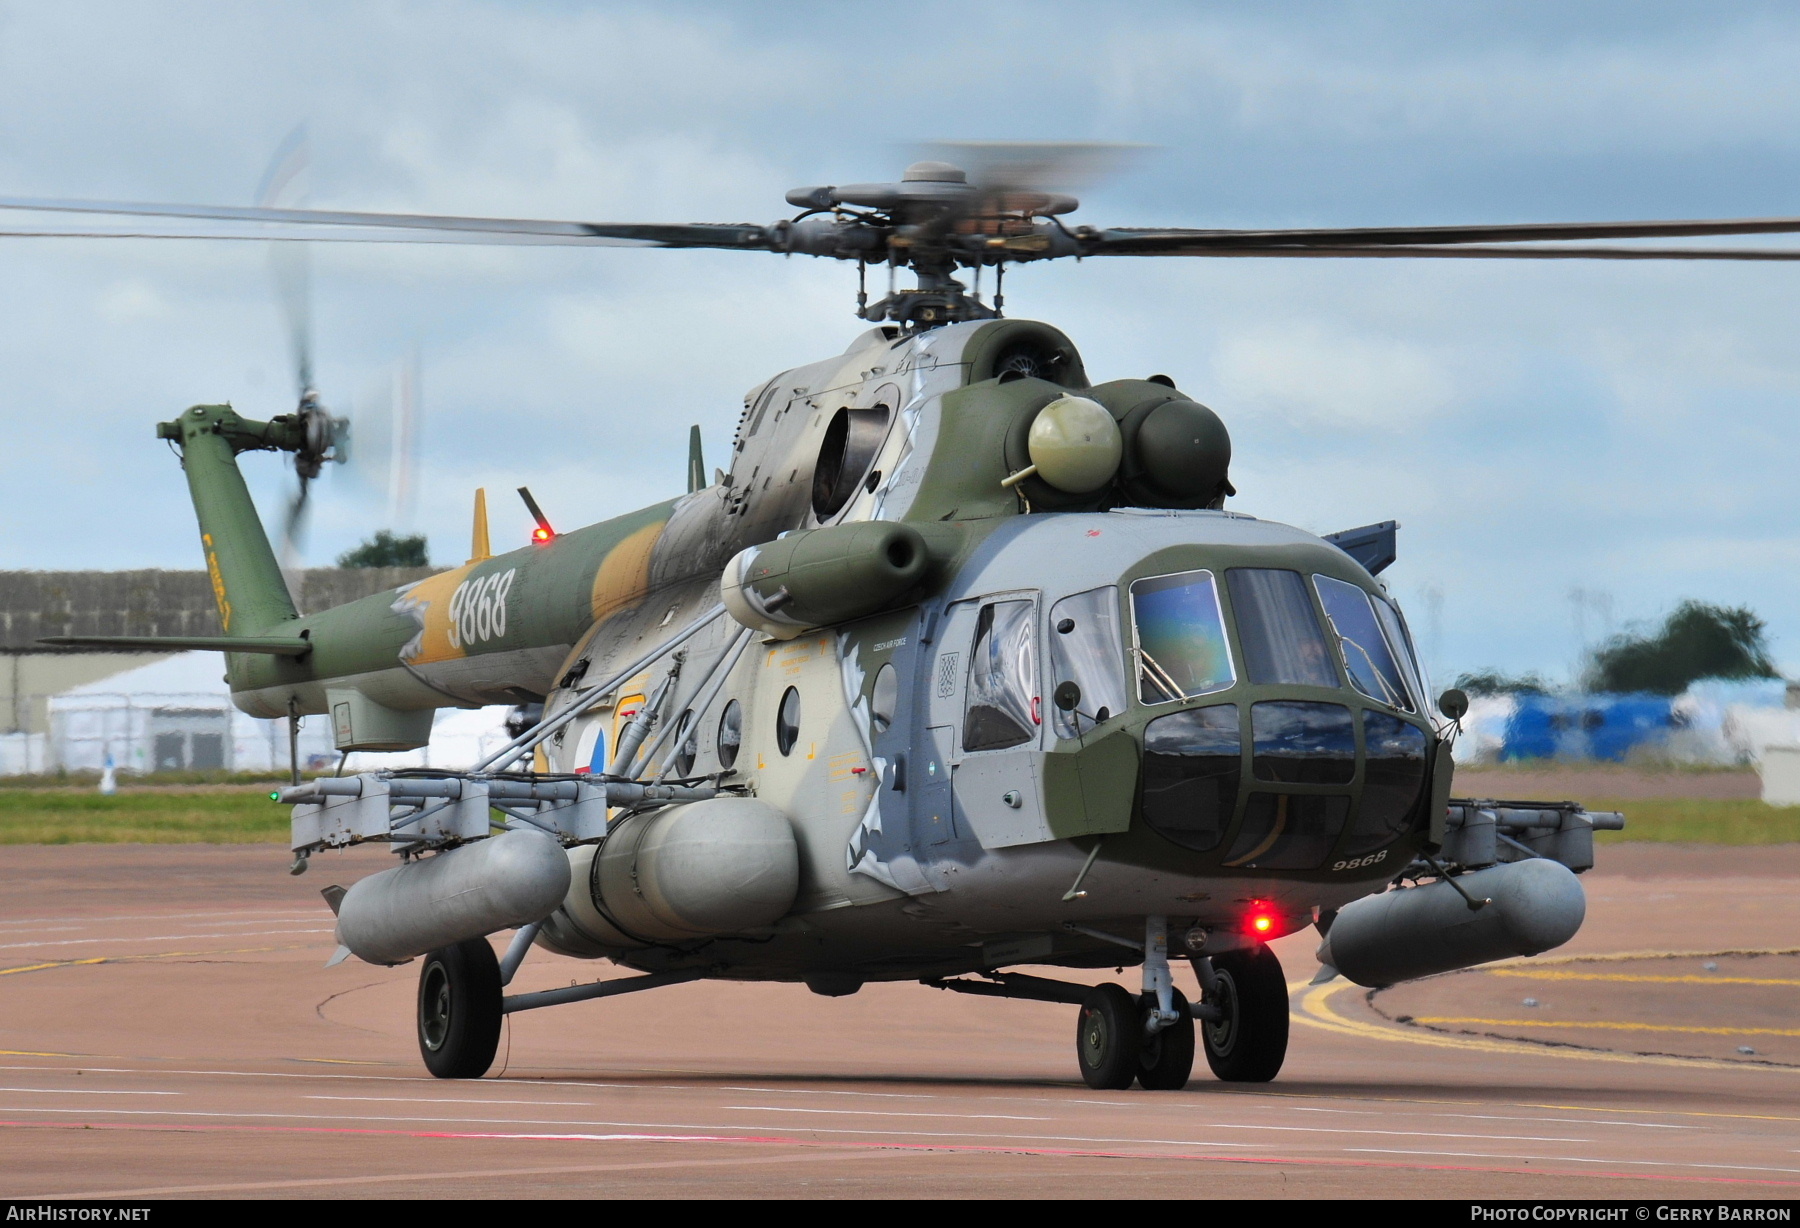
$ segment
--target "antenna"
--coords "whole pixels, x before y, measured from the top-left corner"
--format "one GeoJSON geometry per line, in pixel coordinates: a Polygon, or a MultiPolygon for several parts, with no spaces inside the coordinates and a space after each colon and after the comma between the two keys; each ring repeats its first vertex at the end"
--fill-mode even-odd
{"type": "Polygon", "coordinates": [[[537,525],[532,534],[533,543],[543,544],[553,540],[556,535],[548,520],[527,487],[521,486],[517,491],[537,525]]]}
{"type": "Polygon", "coordinates": [[[687,471],[687,492],[691,494],[702,489],[707,485],[700,426],[696,423],[690,429],[687,471]]]}

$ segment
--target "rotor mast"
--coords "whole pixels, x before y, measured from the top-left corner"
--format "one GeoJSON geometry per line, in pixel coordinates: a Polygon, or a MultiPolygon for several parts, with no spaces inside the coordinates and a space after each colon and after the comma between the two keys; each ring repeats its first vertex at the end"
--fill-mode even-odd
{"type": "Polygon", "coordinates": [[[918,282],[913,289],[898,289],[859,308],[857,315],[869,321],[893,321],[914,332],[963,321],[997,318],[1000,310],[981,301],[956,275],[960,269],[996,268],[997,275],[1009,262],[1077,254],[1079,241],[1053,217],[1079,207],[1072,196],[1008,186],[971,183],[965,170],[948,162],[920,161],[909,166],[898,183],[814,187],[791,190],[785,199],[807,212],[771,228],[771,236],[785,251],[889,265],[889,269],[910,268],[918,282]]]}

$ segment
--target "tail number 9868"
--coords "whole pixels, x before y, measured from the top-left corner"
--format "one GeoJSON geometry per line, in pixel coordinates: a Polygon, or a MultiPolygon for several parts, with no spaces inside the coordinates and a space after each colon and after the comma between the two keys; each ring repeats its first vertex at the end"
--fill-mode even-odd
{"type": "Polygon", "coordinates": [[[1331,867],[1332,871],[1342,871],[1358,869],[1373,865],[1385,860],[1388,855],[1389,850],[1384,850],[1360,858],[1338,861],[1331,867]]]}
{"type": "Polygon", "coordinates": [[[449,608],[450,625],[449,637],[452,647],[458,648],[505,637],[507,625],[507,598],[516,576],[516,568],[464,581],[453,592],[449,608]]]}

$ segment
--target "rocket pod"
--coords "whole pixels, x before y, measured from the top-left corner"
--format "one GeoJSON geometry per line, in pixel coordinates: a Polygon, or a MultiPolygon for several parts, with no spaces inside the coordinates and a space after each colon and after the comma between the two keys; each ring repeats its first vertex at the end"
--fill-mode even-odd
{"type": "Polygon", "coordinates": [[[1353,902],[1338,913],[1317,953],[1318,960],[1358,984],[1374,988],[1509,957],[1532,955],[1560,946],[1574,936],[1585,918],[1585,895],[1576,875],[1556,861],[1539,858],[1498,865],[1459,877],[1454,881],[1475,901],[1489,901],[1475,911],[1448,881],[1394,890],[1353,902]]]}
{"type": "Polygon", "coordinates": [[[360,958],[373,964],[392,965],[441,947],[540,920],[553,910],[568,891],[570,866],[558,841],[536,830],[516,830],[403,864],[356,882],[343,896],[338,911],[337,940],[360,958]]]}

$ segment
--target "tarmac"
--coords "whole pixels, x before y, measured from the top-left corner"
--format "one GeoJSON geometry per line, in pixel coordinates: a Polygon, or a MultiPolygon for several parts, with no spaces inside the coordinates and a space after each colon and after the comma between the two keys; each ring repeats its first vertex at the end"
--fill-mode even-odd
{"type": "MultiPolygon", "coordinates": [[[[1587,877],[1588,922],[1575,941],[1554,953],[1371,993],[1341,980],[1314,987],[1311,931],[1276,943],[1293,989],[1293,1034],[1284,1072],[1270,1085],[1223,1085],[1200,1062],[1185,1091],[1094,1093],[1078,1079],[1073,1007],[952,995],[913,983],[870,985],[854,996],[827,1000],[797,986],[701,982],[511,1016],[494,1071],[482,1081],[438,1082],[423,1071],[413,1034],[415,967],[321,966],[335,947],[320,887],[384,868],[388,855],[372,849],[319,858],[307,876],[289,878],[280,846],[0,846],[0,1196],[13,1198],[432,1197],[1343,1197],[1793,1199],[1800,1191],[1800,849],[1610,845],[1587,877]]],[[[623,974],[620,969],[532,952],[511,988],[528,991],[623,974]]]]}

